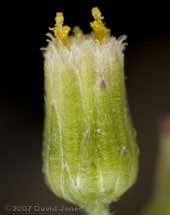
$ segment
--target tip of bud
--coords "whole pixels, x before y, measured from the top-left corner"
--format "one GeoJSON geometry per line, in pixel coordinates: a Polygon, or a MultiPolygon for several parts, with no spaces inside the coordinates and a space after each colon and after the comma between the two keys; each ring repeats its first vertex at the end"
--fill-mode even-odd
{"type": "Polygon", "coordinates": [[[160,130],[161,134],[165,135],[170,137],[170,116],[166,116],[168,117],[163,117],[160,121],[160,130]]]}

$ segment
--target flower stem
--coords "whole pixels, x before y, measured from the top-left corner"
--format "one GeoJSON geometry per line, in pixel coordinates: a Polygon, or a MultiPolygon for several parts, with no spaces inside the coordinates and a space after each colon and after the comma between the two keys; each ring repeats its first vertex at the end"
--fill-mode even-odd
{"type": "Polygon", "coordinates": [[[102,204],[104,203],[97,202],[97,203],[91,206],[90,206],[87,208],[86,209],[88,215],[110,215],[110,213],[109,206],[107,205],[102,204]]]}

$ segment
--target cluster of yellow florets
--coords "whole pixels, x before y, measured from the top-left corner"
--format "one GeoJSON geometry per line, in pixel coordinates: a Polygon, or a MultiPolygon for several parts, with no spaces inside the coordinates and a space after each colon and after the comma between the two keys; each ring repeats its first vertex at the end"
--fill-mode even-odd
{"type": "MultiPolygon", "coordinates": [[[[92,34],[94,38],[100,42],[103,42],[103,39],[109,34],[110,30],[111,29],[106,28],[106,27],[102,20],[104,19],[100,11],[97,7],[94,7],[92,10],[92,15],[94,19],[94,21],[89,23],[91,24],[90,25],[93,30],[92,34]]],[[[64,17],[62,12],[58,12],[56,13],[55,22],[56,22],[54,27],[49,29],[54,32],[54,34],[55,38],[60,41],[65,45],[67,45],[68,37],[69,33],[71,29],[69,26],[65,25],[63,25],[64,23],[64,17]]],[[[84,37],[83,33],[79,27],[75,27],[73,30],[74,35],[80,38],[84,38],[84,37]]]]}

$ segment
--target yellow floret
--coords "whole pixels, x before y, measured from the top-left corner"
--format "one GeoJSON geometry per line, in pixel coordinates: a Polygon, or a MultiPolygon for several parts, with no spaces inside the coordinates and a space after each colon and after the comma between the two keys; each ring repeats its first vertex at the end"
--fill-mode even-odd
{"type": "Polygon", "coordinates": [[[108,34],[110,30],[109,28],[108,30],[102,20],[105,18],[101,15],[100,9],[99,11],[98,7],[94,7],[93,9],[92,7],[92,16],[94,17],[94,21],[89,23],[91,24],[90,25],[93,30],[94,36],[94,38],[98,40],[100,42],[102,42],[106,35],[108,35],[108,34]]]}
{"type": "Polygon", "coordinates": [[[69,31],[72,29],[68,26],[66,25],[63,25],[64,21],[64,17],[62,12],[58,12],[56,13],[55,22],[56,22],[54,27],[49,29],[53,31],[55,36],[57,40],[61,41],[64,45],[67,45],[69,31]]]}
{"type": "Polygon", "coordinates": [[[84,35],[82,30],[81,30],[79,26],[75,26],[73,29],[73,32],[72,30],[74,38],[83,39],[85,38],[85,35],[84,35]]]}

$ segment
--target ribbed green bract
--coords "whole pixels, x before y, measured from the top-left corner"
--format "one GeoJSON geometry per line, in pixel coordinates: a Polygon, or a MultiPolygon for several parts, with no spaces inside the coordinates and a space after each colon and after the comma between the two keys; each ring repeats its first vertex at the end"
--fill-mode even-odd
{"type": "Polygon", "coordinates": [[[85,209],[91,214],[109,214],[108,207],[109,203],[116,200],[135,182],[138,168],[138,151],[135,140],[135,132],[132,126],[128,111],[124,79],[123,58],[122,50],[123,46],[122,41],[111,38],[103,44],[97,42],[89,38],[81,41],[73,41],[69,48],[60,45],[56,45],[54,41],[50,42],[44,54],[45,58],[45,122],[44,135],[43,158],[43,170],[47,183],[50,188],[56,195],[85,209]]]}

